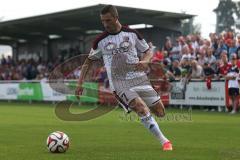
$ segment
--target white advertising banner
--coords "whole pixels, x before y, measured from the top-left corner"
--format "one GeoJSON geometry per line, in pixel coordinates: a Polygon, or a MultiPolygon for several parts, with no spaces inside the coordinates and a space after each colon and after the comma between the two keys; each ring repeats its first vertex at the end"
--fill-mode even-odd
{"type": "Polygon", "coordinates": [[[19,84],[17,83],[6,83],[8,84],[2,83],[4,84],[0,84],[0,99],[5,100],[16,100],[18,96],[19,86],[19,84]]]}
{"type": "Polygon", "coordinates": [[[49,83],[41,82],[41,86],[43,95],[43,100],[48,101],[62,101],[66,100],[66,96],[64,94],[57,92],[50,87],[49,83]]]}
{"type": "Polygon", "coordinates": [[[190,82],[186,85],[186,89],[184,91],[184,86],[183,88],[181,82],[173,82],[173,89],[170,95],[170,104],[194,105],[207,106],[225,106],[225,83],[224,81],[221,81],[217,82],[212,82],[212,88],[208,89],[205,82],[190,82]]]}

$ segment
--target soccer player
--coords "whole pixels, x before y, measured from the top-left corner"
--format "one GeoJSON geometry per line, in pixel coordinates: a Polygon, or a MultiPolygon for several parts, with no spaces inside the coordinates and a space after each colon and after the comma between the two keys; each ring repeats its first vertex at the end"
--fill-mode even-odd
{"type": "Polygon", "coordinates": [[[151,113],[152,112],[158,117],[163,117],[165,114],[165,109],[158,94],[152,87],[144,70],[146,70],[151,59],[153,53],[149,50],[149,46],[139,33],[120,24],[117,9],[111,5],[107,5],[101,10],[100,17],[105,29],[105,31],[96,38],[88,57],[84,62],[76,91],[76,96],[79,97],[83,90],[82,85],[88,69],[94,61],[102,58],[107,71],[108,76],[111,89],[119,101],[126,106],[129,106],[131,110],[135,111],[141,119],[141,123],[153,134],[162,145],[164,151],[172,150],[172,143],[165,137],[151,113]],[[142,53],[144,54],[141,60],[137,56],[142,53]]]}

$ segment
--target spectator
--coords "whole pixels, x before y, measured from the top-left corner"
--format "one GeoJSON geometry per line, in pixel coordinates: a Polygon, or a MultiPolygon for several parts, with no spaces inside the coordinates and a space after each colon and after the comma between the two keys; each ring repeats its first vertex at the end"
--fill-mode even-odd
{"type": "Polygon", "coordinates": [[[4,55],[2,55],[1,61],[1,65],[5,65],[7,62],[7,61],[4,55]]]}
{"type": "Polygon", "coordinates": [[[177,40],[177,44],[173,46],[172,51],[171,49],[170,57],[171,61],[175,61],[176,60],[180,61],[181,59],[181,47],[178,43],[178,42],[177,40]]]}
{"type": "Polygon", "coordinates": [[[179,36],[181,37],[178,37],[176,41],[177,43],[177,45],[176,45],[179,50],[180,55],[184,54],[182,52],[183,47],[186,45],[185,40],[183,36],[179,36]]]}
{"type": "Polygon", "coordinates": [[[218,41],[218,46],[214,53],[214,57],[215,55],[216,59],[220,59],[221,53],[224,51],[228,52],[227,51],[228,49],[226,45],[227,44],[225,44],[223,39],[219,38],[218,41]]]}
{"type": "Polygon", "coordinates": [[[164,59],[164,54],[162,52],[158,51],[156,51],[153,56],[152,59],[153,61],[157,60],[155,61],[161,61],[161,63],[164,59]]]}
{"type": "Polygon", "coordinates": [[[172,42],[170,37],[166,37],[166,38],[163,49],[162,50],[165,56],[166,55],[168,58],[170,56],[173,46],[172,47],[172,42]]]}
{"type": "Polygon", "coordinates": [[[231,97],[232,103],[232,109],[231,114],[235,114],[237,111],[238,100],[239,90],[239,86],[238,82],[239,72],[238,68],[236,64],[237,60],[237,56],[236,55],[232,55],[231,62],[232,66],[230,70],[229,70],[227,75],[226,78],[228,81],[228,88],[229,96],[231,97]]]}
{"type": "Polygon", "coordinates": [[[198,36],[196,35],[191,35],[191,42],[193,50],[193,56],[197,57],[196,56],[196,55],[198,51],[200,46],[199,45],[198,40],[198,36]]]}
{"type": "MultiPolygon", "coordinates": [[[[203,68],[203,75],[206,82],[206,86],[209,90],[210,89],[212,88],[211,84],[212,82],[212,78],[213,78],[215,73],[214,71],[208,62],[205,62],[203,68]]],[[[215,108],[210,106],[206,106],[208,107],[205,107],[205,111],[215,111],[215,108]]]]}
{"type": "Polygon", "coordinates": [[[199,79],[203,77],[203,70],[202,66],[199,65],[196,60],[193,60],[191,63],[192,67],[191,72],[191,78],[198,78],[199,79]]]}
{"type": "Polygon", "coordinates": [[[212,44],[215,42],[216,38],[216,34],[214,33],[210,33],[209,36],[210,40],[212,44]]]}
{"type": "Polygon", "coordinates": [[[6,63],[10,65],[14,65],[13,61],[11,57],[12,56],[7,56],[6,63]]]}
{"type": "Polygon", "coordinates": [[[172,63],[172,64],[170,68],[170,72],[172,72],[175,77],[176,78],[180,78],[181,76],[181,71],[179,65],[179,61],[178,60],[174,60],[172,63]]]}
{"type": "Polygon", "coordinates": [[[210,46],[213,50],[213,54],[215,57],[215,51],[217,50],[218,46],[218,35],[217,37],[216,33],[210,33],[210,37],[209,35],[210,39],[211,46],[210,46]]]}
{"type": "Polygon", "coordinates": [[[236,49],[237,58],[240,59],[240,33],[236,36],[237,39],[237,43],[236,41],[237,45],[236,43],[237,51],[236,49]]]}
{"type": "Polygon", "coordinates": [[[46,65],[45,67],[44,63],[41,63],[37,65],[37,72],[40,73],[44,72],[46,69],[46,65]]]}
{"type": "Polygon", "coordinates": [[[211,48],[211,42],[209,40],[205,39],[204,38],[203,45],[207,47],[207,48],[211,48]]]}
{"type": "Polygon", "coordinates": [[[228,40],[228,44],[229,50],[228,48],[229,57],[233,56],[232,55],[232,54],[236,54],[237,53],[237,49],[238,49],[236,45],[236,41],[231,39],[228,40]]]}
{"type": "Polygon", "coordinates": [[[156,48],[156,46],[154,46],[152,42],[148,42],[149,47],[152,53],[154,53],[156,48]]]}
{"type": "Polygon", "coordinates": [[[199,50],[199,52],[197,56],[198,62],[199,65],[203,66],[205,62],[206,48],[207,47],[201,47],[199,50]]]}
{"type": "Polygon", "coordinates": [[[208,78],[213,78],[215,73],[213,69],[208,62],[205,62],[203,68],[203,75],[205,79],[208,78]]]}
{"type": "Polygon", "coordinates": [[[210,66],[214,69],[216,69],[216,59],[213,54],[213,49],[209,47],[206,49],[206,55],[204,59],[204,62],[208,64],[210,64],[210,66]]]}
{"type": "Polygon", "coordinates": [[[195,51],[192,45],[191,36],[189,35],[187,36],[186,37],[186,41],[185,39],[186,43],[187,47],[188,46],[190,54],[195,56],[195,51]]]}
{"type": "Polygon", "coordinates": [[[175,77],[172,72],[168,69],[168,61],[166,60],[162,61],[162,59],[156,57],[152,59],[152,63],[153,62],[150,66],[151,71],[148,74],[149,78],[152,80],[158,79],[161,78],[165,79],[168,78],[171,80],[174,80],[175,78],[175,77]]]}
{"type": "Polygon", "coordinates": [[[191,59],[192,56],[191,55],[190,50],[188,46],[189,45],[185,45],[184,47],[183,45],[182,52],[182,60],[185,59],[191,59]]]}
{"type": "Polygon", "coordinates": [[[221,77],[219,78],[224,77],[226,76],[228,72],[231,67],[231,64],[229,63],[228,62],[227,52],[222,52],[221,57],[221,61],[220,66],[218,70],[218,75],[221,77]]]}
{"type": "Polygon", "coordinates": [[[181,73],[181,77],[184,77],[188,79],[191,73],[191,56],[185,56],[187,55],[183,56],[181,62],[180,61],[181,73]]]}

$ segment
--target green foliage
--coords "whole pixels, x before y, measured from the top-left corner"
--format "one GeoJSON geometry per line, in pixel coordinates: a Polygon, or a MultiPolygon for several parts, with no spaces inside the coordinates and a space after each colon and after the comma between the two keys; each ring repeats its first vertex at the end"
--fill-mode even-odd
{"type": "Polygon", "coordinates": [[[231,0],[219,0],[219,2],[218,6],[214,11],[217,15],[217,21],[216,30],[218,33],[224,31],[224,30],[229,31],[233,31],[235,28],[236,27],[240,29],[240,25],[238,25],[237,26],[236,21],[240,19],[240,2],[234,2],[231,0]]]}

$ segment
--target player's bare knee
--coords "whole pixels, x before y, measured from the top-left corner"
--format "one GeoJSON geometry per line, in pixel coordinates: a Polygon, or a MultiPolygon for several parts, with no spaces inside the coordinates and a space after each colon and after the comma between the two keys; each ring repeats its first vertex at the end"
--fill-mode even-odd
{"type": "Polygon", "coordinates": [[[143,106],[144,107],[140,107],[137,112],[138,115],[141,116],[145,116],[149,113],[149,109],[148,111],[147,107],[143,106]]]}
{"type": "Polygon", "coordinates": [[[135,112],[140,116],[144,116],[148,114],[146,113],[149,113],[149,109],[148,111],[147,107],[143,106],[145,105],[139,104],[138,105],[134,107],[135,112]]]}
{"type": "Polygon", "coordinates": [[[165,109],[162,103],[158,103],[158,104],[152,107],[151,106],[151,111],[158,117],[164,117],[165,115],[165,109]]]}
{"type": "Polygon", "coordinates": [[[144,103],[145,102],[140,101],[142,100],[135,99],[137,100],[132,100],[134,101],[130,103],[131,108],[140,116],[148,115],[146,114],[149,113],[149,110],[144,103]]]}
{"type": "Polygon", "coordinates": [[[165,116],[165,112],[159,111],[152,108],[151,107],[151,111],[155,116],[160,118],[165,116]]]}

